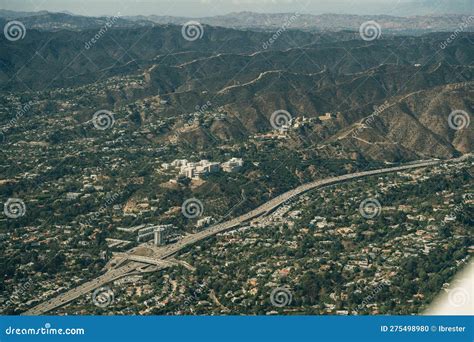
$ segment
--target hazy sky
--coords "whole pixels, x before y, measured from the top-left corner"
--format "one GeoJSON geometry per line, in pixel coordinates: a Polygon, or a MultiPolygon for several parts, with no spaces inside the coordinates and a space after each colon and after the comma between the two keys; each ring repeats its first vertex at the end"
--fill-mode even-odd
{"type": "Polygon", "coordinates": [[[82,15],[95,16],[107,14],[112,15],[118,12],[122,15],[148,15],[152,14],[161,15],[186,16],[196,17],[211,16],[242,11],[267,12],[298,12],[315,14],[328,13],[381,14],[403,15],[420,14],[459,13],[472,12],[474,0],[327,0],[0,0],[0,8],[4,9],[22,11],[30,11],[47,10],[56,12],[67,11],[82,15]]]}

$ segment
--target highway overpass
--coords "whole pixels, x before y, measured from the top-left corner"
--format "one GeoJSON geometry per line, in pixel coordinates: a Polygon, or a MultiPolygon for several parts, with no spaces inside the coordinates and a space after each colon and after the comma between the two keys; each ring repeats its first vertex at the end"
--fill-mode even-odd
{"type": "MultiPolygon", "coordinates": [[[[181,250],[202,240],[217,234],[237,227],[244,223],[261,216],[274,210],[286,202],[308,191],[325,186],[365,177],[408,170],[432,166],[442,163],[447,161],[433,160],[407,164],[400,166],[356,173],[339,176],[316,181],[306,184],[300,186],[276,197],[255,209],[243,215],[225,222],[214,225],[203,231],[186,237],[171,245],[155,249],[155,255],[146,257],[128,255],[127,264],[110,270],[95,279],[70,290],[31,309],[23,313],[25,315],[40,315],[64,305],[81,296],[107,283],[134,272],[146,265],[152,264],[157,266],[157,270],[164,269],[174,263],[168,263],[163,261],[181,250]]],[[[450,160],[454,162],[465,160],[466,156],[461,158],[450,160]]]]}

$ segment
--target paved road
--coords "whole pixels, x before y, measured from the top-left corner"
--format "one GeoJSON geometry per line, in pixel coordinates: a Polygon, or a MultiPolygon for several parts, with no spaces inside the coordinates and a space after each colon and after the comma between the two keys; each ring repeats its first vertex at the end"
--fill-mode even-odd
{"type": "MultiPolygon", "coordinates": [[[[138,261],[150,261],[147,259],[152,259],[156,261],[167,258],[175,254],[184,248],[216,234],[232,229],[250,220],[271,212],[286,202],[306,192],[320,187],[374,175],[383,174],[436,165],[444,161],[432,160],[407,164],[402,166],[355,173],[316,181],[303,185],[276,197],[257,208],[243,215],[225,222],[210,227],[204,231],[187,236],[176,243],[165,247],[155,249],[155,254],[150,258],[144,258],[134,257],[132,262],[111,270],[89,282],[83,284],[41,304],[40,304],[22,314],[26,315],[40,315],[59,307],[103,285],[141,268],[148,263],[138,261]]],[[[168,267],[164,262],[161,266],[157,266],[161,269],[168,267]]],[[[466,159],[466,157],[457,159],[453,159],[454,162],[466,159]]],[[[159,265],[159,262],[154,262],[155,265],[159,265]]]]}
{"type": "Polygon", "coordinates": [[[276,197],[257,208],[241,216],[235,218],[229,221],[212,226],[203,231],[186,237],[174,244],[158,249],[153,258],[166,258],[178,252],[184,248],[206,238],[231,229],[237,227],[241,224],[263,215],[271,212],[286,202],[306,192],[320,187],[369,176],[400,171],[436,165],[442,162],[435,160],[409,164],[402,166],[375,170],[356,173],[320,180],[303,185],[276,197]]]}
{"type": "MultiPolygon", "coordinates": [[[[148,264],[138,263],[140,262],[132,262],[118,268],[111,270],[104,274],[94,279],[68,291],[59,295],[58,296],[40,304],[25,312],[21,315],[40,315],[66,304],[102,286],[126,275],[148,264]]],[[[169,266],[163,265],[162,269],[169,266]]]]}

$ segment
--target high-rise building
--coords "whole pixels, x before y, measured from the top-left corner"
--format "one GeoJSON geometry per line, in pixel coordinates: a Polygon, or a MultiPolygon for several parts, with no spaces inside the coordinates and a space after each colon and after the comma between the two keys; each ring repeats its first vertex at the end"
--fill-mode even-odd
{"type": "Polygon", "coordinates": [[[169,230],[175,226],[171,225],[158,225],[156,226],[150,226],[143,228],[138,231],[137,238],[137,242],[146,241],[153,239],[156,246],[165,245],[169,230]]]}
{"type": "Polygon", "coordinates": [[[166,243],[165,234],[166,229],[162,227],[158,228],[157,227],[154,231],[154,245],[157,246],[161,246],[165,244],[166,243]]]}

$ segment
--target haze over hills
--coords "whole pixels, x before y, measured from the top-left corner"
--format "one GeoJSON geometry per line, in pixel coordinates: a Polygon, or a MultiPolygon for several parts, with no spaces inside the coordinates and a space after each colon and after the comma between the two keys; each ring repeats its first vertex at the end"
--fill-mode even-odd
{"type": "MultiPolygon", "coordinates": [[[[226,142],[271,130],[270,115],[278,109],[288,110],[295,118],[309,117],[313,119],[331,112],[334,118],[293,136],[295,148],[306,144],[327,141],[347,144],[349,134],[342,134],[373,112],[374,106],[389,105],[377,118],[377,125],[363,131],[364,137],[351,138],[348,148],[361,154],[387,160],[412,159],[427,156],[446,158],[472,150],[473,129],[452,132],[448,126],[447,117],[453,109],[472,111],[473,33],[459,32],[454,40],[443,48],[451,33],[433,33],[420,36],[388,35],[374,41],[364,41],[358,32],[312,32],[297,30],[283,30],[273,42],[271,32],[203,26],[203,37],[195,41],[183,39],[182,26],[171,24],[156,26],[149,21],[142,20],[139,25],[125,19],[117,18],[95,44],[90,43],[107,17],[102,19],[47,13],[23,18],[26,26],[41,26],[42,30],[30,29],[23,40],[11,42],[2,38],[0,86],[4,91],[20,90],[24,91],[82,87],[109,79],[129,75],[143,80],[142,86],[118,91],[105,89],[99,94],[88,94],[89,104],[78,111],[87,111],[90,105],[97,106],[107,103],[115,107],[151,101],[157,97],[164,98],[171,104],[160,109],[161,116],[172,117],[193,112],[197,105],[209,102],[216,108],[223,108],[234,118],[225,125],[218,123],[209,126],[210,133],[226,142]],[[56,29],[75,26],[74,30],[56,29]]],[[[200,148],[209,142],[200,128],[188,137],[200,148]]],[[[151,123],[159,117],[142,115],[142,124],[151,123]]],[[[247,24],[260,21],[247,14],[240,17],[249,19],[247,24]]],[[[270,27],[284,18],[276,14],[270,27]]],[[[457,16],[447,17],[455,27],[457,16]]],[[[368,18],[350,17],[355,22],[368,18]]],[[[422,28],[419,18],[414,21],[422,28]]]]}
{"type": "Polygon", "coordinates": [[[78,16],[71,13],[53,13],[45,11],[35,12],[20,12],[0,10],[0,17],[7,20],[20,19],[28,27],[43,30],[56,30],[60,29],[79,30],[103,26],[107,22],[107,18],[118,17],[114,21],[114,27],[147,26],[155,24],[163,25],[170,24],[181,25],[191,20],[195,20],[202,24],[213,26],[241,29],[276,30],[284,24],[289,29],[295,29],[311,31],[333,31],[350,30],[357,31],[363,22],[375,20],[384,28],[385,33],[401,33],[420,34],[428,32],[451,31],[458,29],[460,25],[464,23],[463,31],[474,31],[474,17],[468,11],[463,14],[435,15],[412,15],[403,17],[388,15],[365,15],[327,14],[315,15],[295,12],[283,13],[271,13],[239,12],[209,17],[200,17],[196,18],[153,15],[143,16],[126,16],[118,12],[111,15],[98,17],[78,16]]]}
{"type": "Polygon", "coordinates": [[[114,25],[114,27],[128,27],[128,28],[144,26],[153,26],[153,22],[140,20],[132,22],[123,18],[118,14],[115,16],[106,17],[106,16],[99,17],[79,16],[68,13],[55,13],[46,11],[34,12],[19,12],[0,10],[0,20],[6,22],[12,20],[20,20],[27,28],[46,31],[71,30],[77,31],[95,28],[99,29],[108,23],[114,25]]]}
{"type": "MultiPolygon", "coordinates": [[[[123,15],[132,16],[145,14],[149,15],[176,16],[200,18],[212,15],[223,15],[243,11],[265,13],[287,13],[297,11],[317,15],[327,13],[345,14],[372,15],[378,14],[400,16],[456,14],[473,14],[472,0],[360,0],[356,2],[351,0],[308,0],[236,1],[212,1],[176,0],[136,1],[131,6],[129,2],[120,2],[115,6],[111,6],[111,0],[84,0],[80,2],[62,2],[54,0],[43,0],[42,9],[59,12],[75,13],[80,15],[95,16],[114,15],[116,11],[121,10],[123,15]]],[[[11,10],[31,12],[39,8],[29,0],[17,0],[13,2],[4,2],[3,6],[11,10]]]]}
{"type": "MultiPolygon", "coordinates": [[[[464,15],[420,16],[415,16],[399,17],[387,15],[363,15],[329,14],[315,15],[296,13],[279,13],[273,14],[245,12],[239,12],[220,16],[197,18],[192,19],[206,25],[234,28],[248,28],[264,30],[273,29],[278,29],[283,23],[287,23],[290,28],[313,31],[328,31],[351,30],[358,30],[361,23],[371,20],[377,21],[389,33],[399,32],[406,33],[414,33],[418,34],[426,32],[447,31],[451,31],[457,28],[461,22],[466,21],[467,31],[472,31],[474,28],[474,19],[469,19],[469,16],[464,15]]],[[[190,18],[149,15],[151,16],[147,16],[127,17],[131,20],[145,20],[155,22],[161,24],[184,24],[190,18]]]]}

